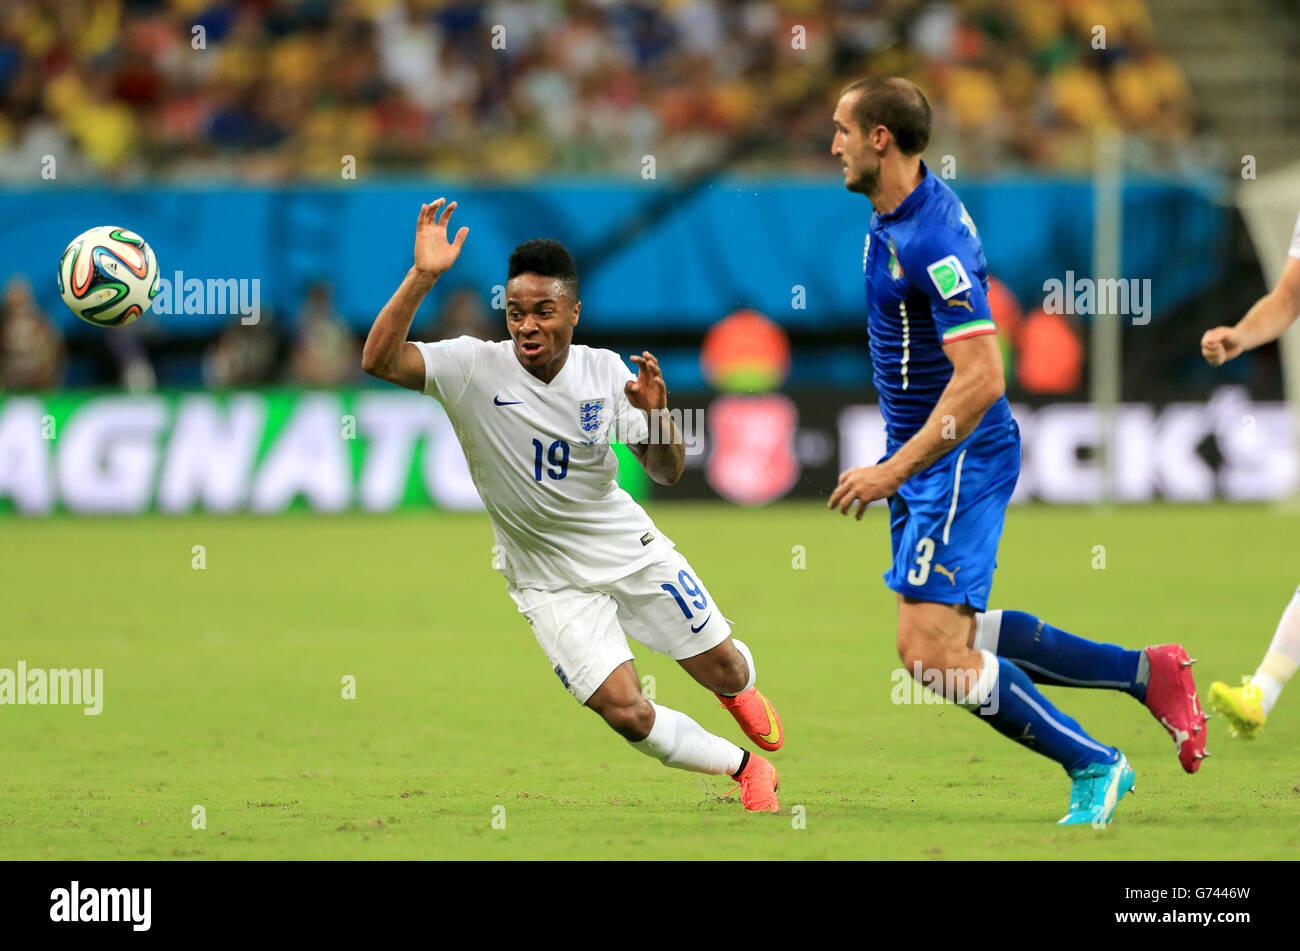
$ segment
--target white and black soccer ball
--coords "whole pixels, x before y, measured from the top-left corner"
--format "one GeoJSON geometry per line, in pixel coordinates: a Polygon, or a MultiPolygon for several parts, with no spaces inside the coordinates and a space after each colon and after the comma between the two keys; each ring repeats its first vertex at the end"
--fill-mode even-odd
{"type": "Polygon", "coordinates": [[[159,270],[154,253],[141,236],[129,230],[113,226],[100,226],[85,231],[70,242],[60,260],[58,280],[60,295],[73,313],[84,321],[99,326],[118,326],[132,323],[148,309],[159,288],[159,270]]]}

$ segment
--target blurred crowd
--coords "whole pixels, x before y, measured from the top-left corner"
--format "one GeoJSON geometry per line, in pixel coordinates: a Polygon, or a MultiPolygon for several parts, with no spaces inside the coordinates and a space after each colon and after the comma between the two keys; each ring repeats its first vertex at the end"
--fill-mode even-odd
{"type": "Polygon", "coordinates": [[[22,275],[9,278],[0,297],[0,389],[50,389],[58,387],[63,382],[65,357],[62,337],[41,309],[33,294],[31,284],[22,275]]]}
{"type": "MultiPolygon", "coordinates": [[[[323,281],[307,287],[298,310],[288,321],[266,312],[257,324],[245,325],[233,319],[216,339],[199,341],[202,351],[171,362],[162,380],[154,365],[176,341],[156,340],[157,322],[145,321],[79,339],[104,348],[83,355],[74,384],[119,387],[130,392],[146,392],[159,385],[198,385],[216,389],[284,384],[311,387],[345,386],[366,381],[360,370],[361,341],[335,308],[331,287],[323,281]]],[[[989,304],[998,326],[1008,388],[1017,394],[1074,395],[1082,388],[1085,357],[1081,325],[1075,317],[1034,310],[1027,313],[1005,283],[990,279],[989,304]]],[[[69,360],[62,336],[37,302],[25,277],[11,277],[0,295],[0,394],[7,390],[54,390],[65,384],[69,360]]],[[[410,339],[436,341],[467,335],[486,340],[505,339],[505,325],[474,288],[453,288],[426,320],[417,315],[410,339]]]]}
{"type": "MultiPolygon", "coordinates": [[[[330,285],[319,281],[309,287],[291,328],[280,327],[274,316],[249,327],[233,321],[205,352],[202,362],[203,383],[211,389],[285,382],[305,386],[334,386],[361,382],[361,342],[334,307],[330,285]]],[[[487,340],[503,336],[477,291],[462,287],[448,294],[435,318],[428,322],[417,321],[411,329],[411,339],[434,341],[468,335],[487,340]]]]}
{"type": "Polygon", "coordinates": [[[827,173],[832,99],[841,85],[867,74],[902,74],[922,84],[936,108],[933,154],[953,153],[973,172],[1013,166],[1073,170],[1088,166],[1090,133],[1103,125],[1138,131],[1152,165],[1177,155],[1194,130],[1191,100],[1182,74],[1158,48],[1143,0],[667,0],[657,3],[616,0],[491,0],[5,0],[0,37],[0,181],[40,180],[45,155],[56,156],[58,179],[320,180],[380,173],[509,180],[544,174],[642,175],[644,156],[654,155],[657,175],[684,174],[714,166],[827,173]]]}
{"type": "MultiPolygon", "coordinates": [[[[308,286],[296,313],[286,319],[265,311],[257,324],[245,325],[234,319],[215,339],[194,341],[202,348],[200,353],[177,352],[177,340],[159,332],[157,322],[147,320],[100,334],[79,336],[80,350],[71,361],[61,333],[38,303],[25,276],[13,276],[0,293],[0,394],[7,390],[53,390],[65,384],[119,387],[131,392],[145,392],[159,385],[203,385],[212,389],[281,384],[315,387],[342,386],[362,382],[360,366],[361,341],[334,307],[331,286],[321,281],[308,286]],[[169,360],[162,380],[154,362],[169,360]],[[70,362],[75,380],[68,380],[70,362]]],[[[411,332],[413,339],[434,341],[468,335],[488,340],[504,337],[504,329],[475,289],[453,289],[427,321],[418,319],[411,332]]]]}
{"type": "MultiPolygon", "coordinates": [[[[1139,132],[1128,153],[1156,167],[1188,154],[1195,116],[1185,80],[1157,46],[1144,0],[571,0],[4,0],[0,30],[0,184],[40,181],[53,155],[59,180],[291,182],[379,174],[490,180],[573,175],[642,176],[649,155],[663,177],[722,167],[742,172],[829,175],[829,114],[839,88],[864,74],[898,74],[913,78],[928,92],[936,113],[930,156],[957,155],[964,173],[1031,168],[1070,172],[1089,168],[1093,133],[1104,126],[1139,132]]],[[[266,315],[253,327],[233,322],[215,340],[158,341],[150,321],[101,335],[63,340],[21,277],[0,290],[0,389],[48,389],[64,385],[115,385],[138,391],[169,384],[227,387],[281,383],[333,386],[359,381],[359,339],[337,313],[328,284],[307,286],[295,313],[266,315]]],[[[1064,319],[1022,310],[1007,291],[999,318],[1011,384],[1029,392],[1071,392],[1081,385],[1083,355],[1077,328],[1064,319]]],[[[462,289],[442,297],[431,324],[412,330],[417,339],[500,336],[498,322],[475,291],[462,289]]]]}

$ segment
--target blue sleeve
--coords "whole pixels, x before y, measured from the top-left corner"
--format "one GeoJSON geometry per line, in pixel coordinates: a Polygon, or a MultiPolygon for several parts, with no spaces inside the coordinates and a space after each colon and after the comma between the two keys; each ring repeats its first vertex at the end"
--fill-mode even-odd
{"type": "Polygon", "coordinates": [[[985,290],[985,264],[978,240],[964,221],[952,225],[944,224],[928,228],[909,244],[905,269],[915,287],[927,296],[937,334],[943,344],[983,334],[996,334],[997,329],[992,317],[985,290]]]}

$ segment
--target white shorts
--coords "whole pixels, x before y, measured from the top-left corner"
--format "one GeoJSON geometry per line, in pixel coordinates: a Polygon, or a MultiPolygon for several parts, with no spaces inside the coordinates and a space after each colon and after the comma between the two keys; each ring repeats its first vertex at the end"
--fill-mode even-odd
{"type": "Polygon", "coordinates": [[[715,606],[709,593],[683,556],[674,548],[646,567],[609,584],[553,590],[509,587],[510,594],[532,627],[537,640],[564,686],[583,705],[618,666],[634,658],[626,638],[631,637],[654,651],[680,661],[710,650],[729,637],[732,625],[715,606]]]}

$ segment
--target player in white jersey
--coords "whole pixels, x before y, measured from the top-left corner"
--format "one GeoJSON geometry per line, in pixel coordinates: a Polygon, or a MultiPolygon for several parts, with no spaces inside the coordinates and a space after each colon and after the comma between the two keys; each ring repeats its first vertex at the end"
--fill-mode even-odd
{"type": "Polygon", "coordinates": [[[420,209],[413,266],[374,322],[362,353],[365,372],[440,400],[452,423],[493,526],[497,566],[563,686],[639,750],[673,767],[735,778],[746,810],[777,811],[777,772],[769,761],[705,730],[692,719],[644,697],[626,636],[668,655],[718,698],[760,749],[775,750],[784,742],[780,719],[756,686],[753,656],[745,644],[731,636],[730,626],[687,561],[615,479],[618,463],[611,443],[626,442],[655,482],[676,483],[684,468],[684,443],[667,414],[667,390],[656,359],[648,351],[633,359],[640,371],[635,376],[614,352],[571,344],[581,307],[574,260],[558,241],[534,240],[519,246],[510,256],[505,295],[509,341],[487,342],[467,337],[431,344],[406,341],[415,311],[438,278],[453,265],[469,231],[463,226],[450,242],[447,224],[456,205],[440,199],[420,209]]]}
{"type": "MultiPolygon", "coordinates": [[[[1223,682],[1212,683],[1210,693],[1211,704],[1228,719],[1231,734],[1245,738],[1255,737],[1277,701],[1283,687],[1300,665],[1300,590],[1299,588],[1281,617],[1265,656],[1254,675],[1244,679],[1243,686],[1230,686],[1223,682]]],[[[1201,343],[1202,354],[1212,366],[1218,366],[1242,353],[1277,339],[1300,314],[1300,222],[1298,218],[1284,269],[1275,287],[1257,302],[1236,325],[1216,327],[1204,333],[1201,343]]]]}

